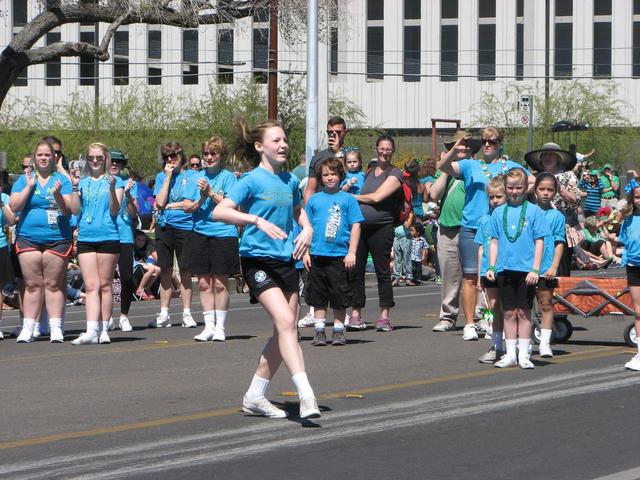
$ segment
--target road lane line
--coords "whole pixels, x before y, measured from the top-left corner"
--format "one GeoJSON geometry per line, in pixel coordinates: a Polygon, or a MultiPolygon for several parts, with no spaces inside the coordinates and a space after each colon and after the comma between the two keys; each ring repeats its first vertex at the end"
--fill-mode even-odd
{"type": "Polygon", "coordinates": [[[619,472],[613,474],[592,479],[593,480],[636,480],[640,479],[640,466],[635,468],[619,472]]]}

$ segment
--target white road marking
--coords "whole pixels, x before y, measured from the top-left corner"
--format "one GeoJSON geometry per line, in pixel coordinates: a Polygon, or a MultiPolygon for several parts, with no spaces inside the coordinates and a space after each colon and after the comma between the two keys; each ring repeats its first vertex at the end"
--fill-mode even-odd
{"type": "Polygon", "coordinates": [[[636,480],[640,479],[640,466],[635,468],[631,469],[605,476],[596,478],[591,480],[636,480]]]}

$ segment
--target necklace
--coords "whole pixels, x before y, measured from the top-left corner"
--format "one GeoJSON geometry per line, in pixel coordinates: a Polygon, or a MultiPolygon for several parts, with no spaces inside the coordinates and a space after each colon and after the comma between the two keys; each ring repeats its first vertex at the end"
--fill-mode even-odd
{"type": "Polygon", "coordinates": [[[41,186],[38,175],[36,178],[36,187],[34,193],[38,197],[51,203],[53,199],[52,191],[52,187],[48,187],[49,184],[52,177],[48,177],[46,181],[44,186],[41,186]]]}
{"type": "Polygon", "coordinates": [[[509,242],[513,243],[520,237],[524,227],[528,202],[526,200],[522,205],[519,217],[517,229],[515,235],[513,236],[510,235],[509,230],[507,226],[508,222],[508,211],[509,205],[505,206],[503,213],[503,230],[509,242]]]}
{"type": "MultiPolygon", "coordinates": [[[[486,162],[483,160],[481,160],[481,167],[484,173],[484,174],[487,178],[491,178],[491,175],[488,169],[486,162]]],[[[501,173],[504,174],[507,172],[506,160],[504,159],[505,158],[501,159],[501,173]]]]}
{"type": "Polygon", "coordinates": [[[171,202],[176,202],[181,199],[181,195],[188,180],[184,172],[180,172],[180,173],[175,179],[175,183],[171,186],[170,197],[171,202]]]}
{"type": "MultiPolygon", "coordinates": [[[[87,194],[86,197],[86,206],[87,214],[86,221],[89,225],[94,218],[96,213],[98,201],[103,181],[105,177],[102,174],[97,180],[89,179],[88,184],[86,190],[87,194]],[[94,190],[93,186],[95,183],[97,186],[94,190]]],[[[83,204],[85,203],[85,199],[83,194],[83,204]]]]}

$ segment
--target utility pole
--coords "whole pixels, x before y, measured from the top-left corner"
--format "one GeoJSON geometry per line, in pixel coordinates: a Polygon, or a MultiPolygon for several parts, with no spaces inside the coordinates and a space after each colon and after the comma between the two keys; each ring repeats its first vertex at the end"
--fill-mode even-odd
{"type": "Polygon", "coordinates": [[[310,161],[314,154],[317,147],[318,137],[318,0],[308,0],[308,12],[307,21],[308,25],[307,40],[307,94],[306,117],[306,145],[305,152],[307,160],[306,164],[308,172],[310,161]]]}
{"type": "Polygon", "coordinates": [[[278,0],[271,0],[270,5],[270,17],[269,40],[269,62],[268,85],[268,119],[273,120],[277,120],[278,114],[277,95],[278,77],[277,73],[278,67],[278,0]]]}

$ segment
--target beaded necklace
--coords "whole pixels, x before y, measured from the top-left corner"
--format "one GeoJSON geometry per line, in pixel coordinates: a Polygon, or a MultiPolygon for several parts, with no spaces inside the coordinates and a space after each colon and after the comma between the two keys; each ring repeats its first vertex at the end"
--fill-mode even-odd
{"type": "Polygon", "coordinates": [[[169,195],[171,202],[176,202],[180,200],[183,191],[185,186],[188,181],[188,179],[184,173],[185,172],[180,172],[176,178],[175,176],[175,181],[173,186],[171,186],[170,195],[169,195]],[[179,189],[177,187],[179,183],[179,189]]]}
{"type": "Polygon", "coordinates": [[[49,202],[51,204],[53,200],[52,188],[47,188],[49,184],[52,177],[48,177],[46,182],[44,186],[41,186],[37,175],[36,178],[36,187],[34,193],[35,195],[44,200],[49,202]]]}
{"type": "MultiPolygon", "coordinates": [[[[481,160],[481,167],[486,177],[490,179],[491,175],[488,169],[487,165],[484,160],[481,160]]],[[[507,172],[506,160],[503,157],[501,160],[501,173],[504,174],[507,172]]]]}
{"type": "MultiPolygon", "coordinates": [[[[103,182],[106,176],[103,174],[96,180],[89,178],[88,184],[86,190],[86,208],[87,212],[86,221],[89,225],[94,218],[97,210],[98,199],[103,182]],[[93,186],[95,183],[97,186],[94,190],[93,186]]],[[[83,191],[83,205],[85,202],[85,196],[83,191]]]]}
{"type": "Polygon", "coordinates": [[[503,211],[503,230],[505,235],[509,242],[514,243],[521,235],[524,227],[528,202],[526,200],[522,205],[519,217],[517,229],[515,235],[513,236],[510,235],[509,230],[507,226],[508,222],[508,210],[509,206],[507,204],[503,211]]]}

